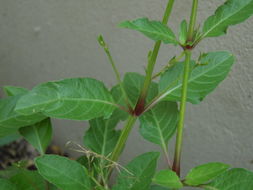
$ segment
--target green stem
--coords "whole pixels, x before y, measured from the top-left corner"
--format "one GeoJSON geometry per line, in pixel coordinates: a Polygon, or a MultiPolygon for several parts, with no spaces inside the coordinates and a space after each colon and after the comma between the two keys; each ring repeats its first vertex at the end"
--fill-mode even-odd
{"type": "Polygon", "coordinates": [[[118,159],[125,145],[127,139],[131,130],[132,129],[137,118],[134,116],[129,116],[128,120],[127,120],[126,124],[123,129],[120,136],[118,141],[114,149],[114,150],[111,155],[110,159],[113,161],[118,161],[118,159]]]}
{"type": "Polygon", "coordinates": [[[173,169],[180,177],[180,164],[182,148],[183,129],[184,125],[185,114],[186,104],[187,94],[188,82],[190,66],[191,52],[187,50],[185,53],[186,53],[185,57],[184,75],[183,82],[181,99],[180,110],[180,117],[178,125],[177,130],[175,153],[174,161],[173,165],[173,169]]]}
{"type": "MultiPolygon", "coordinates": [[[[185,53],[185,60],[184,71],[183,82],[181,99],[180,106],[180,116],[178,125],[177,130],[176,142],[175,149],[174,161],[173,165],[173,169],[180,177],[180,168],[181,156],[182,148],[183,134],[184,122],[185,118],[186,102],[187,98],[188,82],[189,74],[190,70],[191,52],[190,50],[186,50],[185,53]]],[[[188,38],[190,38],[193,36],[197,13],[198,4],[198,0],[193,0],[192,10],[188,34],[188,38]]]]}
{"type": "Polygon", "coordinates": [[[126,92],[123,86],[123,84],[120,77],[120,74],[112,57],[111,53],[110,53],[108,45],[107,45],[102,36],[101,34],[98,38],[98,41],[99,43],[103,48],[107,56],[112,67],[115,74],[115,75],[120,87],[120,89],[125,100],[125,101],[129,108],[133,107],[132,106],[129,100],[126,92]]]}
{"type": "Polygon", "coordinates": [[[193,39],[193,37],[195,26],[197,16],[198,0],[193,0],[192,9],[190,20],[190,23],[188,33],[188,39],[191,40],[193,39]]]}
{"type": "MultiPolygon", "coordinates": [[[[138,101],[137,105],[140,103],[145,104],[142,102],[144,102],[147,95],[148,90],[152,80],[152,76],[155,64],[157,59],[158,53],[160,49],[161,43],[161,41],[157,41],[154,46],[151,57],[148,62],[147,70],[145,79],[142,91],[138,101]]],[[[174,0],[169,0],[167,4],[167,5],[163,18],[162,22],[163,24],[167,24],[168,22],[168,20],[171,14],[174,3],[174,0]]],[[[144,109],[144,105],[142,105],[143,107],[144,109]]]]}

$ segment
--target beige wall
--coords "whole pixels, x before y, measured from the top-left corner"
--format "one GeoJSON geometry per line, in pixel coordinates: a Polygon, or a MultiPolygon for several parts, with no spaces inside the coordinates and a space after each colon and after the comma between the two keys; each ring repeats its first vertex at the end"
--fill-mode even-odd
{"type": "MultiPolygon", "coordinates": [[[[96,42],[96,38],[99,34],[103,34],[110,45],[114,57],[122,74],[131,71],[138,71],[143,73],[143,68],[146,63],[146,55],[153,42],[138,33],[117,28],[116,24],[123,20],[141,17],[148,17],[160,20],[166,0],[27,0],[0,0],[0,85],[17,85],[30,88],[41,82],[69,77],[89,76],[104,80],[109,87],[116,82],[103,51],[96,42]]],[[[202,42],[197,50],[205,51],[220,50],[230,50],[237,56],[237,62],[229,76],[216,91],[206,98],[204,102],[199,105],[188,105],[183,157],[183,167],[185,171],[197,164],[212,161],[223,161],[238,167],[246,167],[252,170],[253,150],[253,38],[253,17],[243,24],[230,28],[228,35],[215,39],[208,39],[202,42]]],[[[85,122],[60,121],[56,120],[54,140],[62,145],[70,139],[81,143],[83,131],[88,127],[85,122]]],[[[137,126],[121,159],[125,162],[141,152],[152,150],[156,147],[141,139],[137,131],[137,126]]],[[[176,31],[181,20],[189,15],[190,0],[176,0],[175,7],[169,25],[176,31]]],[[[212,13],[221,1],[217,0],[201,0],[198,19],[199,23],[212,13]]],[[[160,66],[165,64],[169,57],[174,55],[181,49],[171,46],[163,47],[158,60],[160,66]]]]}

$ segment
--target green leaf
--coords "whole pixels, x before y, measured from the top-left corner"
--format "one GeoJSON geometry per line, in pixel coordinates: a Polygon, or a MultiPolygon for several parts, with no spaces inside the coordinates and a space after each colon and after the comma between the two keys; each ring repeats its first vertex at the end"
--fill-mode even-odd
{"type": "Polygon", "coordinates": [[[31,126],[23,127],[19,129],[20,134],[33,146],[38,150],[40,154],[44,154],[47,148],[51,141],[52,137],[52,129],[51,122],[49,118],[48,118],[44,120],[31,126]]]}
{"type": "Polygon", "coordinates": [[[17,133],[12,134],[1,138],[0,139],[0,147],[10,143],[20,138],[21,136],[17,133]]]}
{"type": "Polygon", "coordinates": [[[166,25],[165,25],[158,21],[150,21],[146,18],[142,18],[132,21],[126,21],[119,24],[120,27],[129,29],[136,30],[142,33],[146,36],[153,40],[158,41],[162,41],[166,44],[171,43],[176,45],[178,44],[175,36],[172,30],[166,25]]]}
{"type": "Polygon", "coordinates": [[[11,96],[13,96],[26,93],[29,91],[26,89],[21,87],[11,86],[4,86],[3,89],[6,94],[6,95],[11,96]]]}
{"type": "Polygon", "coordinates": [[[180,25],[179,39],[180,43],[184,45],[186,43],[187,37],[187,24],[186,20],[183,20],[180,25]]]}
{"type": "Polygon", "coordinates": [[[213,181],[207,185],[205,185],[206,188],[204,189],[209,190],[252,190],[253,188],[253,172],[240,168],[234,168],[220,175],[213,181]]]}
{"type": "Polygon", "coordinates": [[[62,190],[90,190],[91,188],[90,180],[88,176],[86,168],[77,162],[69,159],[65,157],[61,157],[56,155],[45,155],[35,159],[35,163],[37,168],[38,168],[39,173],[47,180],[62,190]]]}
{"type": "Polygon", "coordinates": [[[140,118],[140,132],[143,137],[147,140],[151,142],[159,145],[163,148],[167,149],[169,139],[172,137],[176,130],[176,127],[178,119],[178,111],[177,104],[173,102],[172,102],[162,101],[164,102],[159,102],[156,106],[147,112],[143,114],[140,118]]]}
{"type": "MultiPolygon", "coordinates": [[[[200,61],[202,65],[196,66],[192,71],[189,78],[188,83],[188,92],[187,101],[196,104],[203,100],[206,96],[216,88],[220,82],[224,80],[228,74],[234,62],[234,56],[227,52],[212,52],[205,55],[200,61]]],[[[183,70],[183,63],[177,63],[177,64],[164,73],[161,78],[159,84],[160,95],[159,98],[170,101],[179,101],[181,97],[182,82],[183,70]]]]}
{"type": "Polygon", "coordinates": [[[0,190],[18,190],[15,185],[16,184],[11,183],[9,180],[3,179],[0,178],[0,190]]]}
{"type": "Polygon", "coordinates": [[[220,163],[208,163],[196,167],[192,169],[191,170],[187,175],[185,178],[185,183],[189,185],[195,186],[206,183],[207,182],[224,172],[230,168],[230,166],[226,164],[220,163]]]}
{"type": "Polygon", "coordinates": [[[105,87],[103,83],[94,79],[88,78],[74,78],[53,82],[49,82],[39,85],[25,95],[19,100],[17,104],[16,111],[23,114],[27,114],[36,113],[40,112],[49,117],[60,118],[64,119],[77,120],[88,120],[99,117],[109,117],[113,111],[117,106],[114,101],[109,91],[105,87]]]}
{"type": "Polygon", "coordinates": [[[151,185],[150,189],[148,190],[172,190],[172,189],[160,186],[156,185],[151,185]]]}
{"type": "Polygon", "coordinates": [[[165,187],[174,188],[182,188],[183,186],[183,185],[180,180],[176,173],[171,170],[162,170],[158,172],[153,179],[153,181],[154,183],[165,187]]]}
{"type": "Polygon", "coordinates": [[[7,98],[1,99],[0,100],[0,137],[3,137],[12,134],[16,133],[19,128],[22,127],[34,124],[46,118],[47,117],[39,113],[32,113],[29,115],[23,115],[19,113],[18,113],[14,110],[17,102],[22,96],[23,95],[18,95],[16,96],[12,96],[7,98]]]}
{"type": "Polygon", "coordinates": [[[253,0],[227,0],[225,4],[221,6],[216,10],[214,15],[210,16],[204,23],[202,35],[202,37],[213,37],[222,35],[226,33],[227,29],[230,25],[234,25],[243,22],[253,14],[253,0]]]}
{"type": "Polygon", "coordinates": [[[119,120],[115,117],[111,117],[110,119],[104,120],[103,118],[99,118],[95,119],[89,121],[90,127],[88,131],[86,133],[84,137],[84,145],[89,148],[93,151],[101,155],[108,156],[113,150],[117,142],[118,138],[120,134],[120,131],[116,131],[115,128],[119,120]]]}
{"type": "Polygon", "coordinates": [[[151,184],[152,178],[155,172],[158,156],[159,158],[159,153],[155,152],[150,152],[141,155],[132,160],[125,168],[126,168],[126,170],[122,170],[117,179],[117,183],[116,184],[112,189],[113,190],[147,190],[151,184]]]}
{"type": "MultiPolygon", "coordinates": [[[[123,80],[123,84],[125,88],[127,94],[129,98],[133,105],[136,105],[144,83],[145,77],[137,73],[131,72],[130,73],[126,73],[123,80]]],[[[156,83],[152,82],[149,89],[148,94],[147,100],[150,100],[156,96],[158,92],[158,88],[156,83]]]]}
{"type": "Polygon", "coordinates": [[[31,171],[23,169],[20,169],[18,173],[14,176],[10,178],[10,181],[17,186],[17,189],[24,190],[45,190],[46,188],[46,183],[44,179],[39,175],[37,171],[31,171]]]}

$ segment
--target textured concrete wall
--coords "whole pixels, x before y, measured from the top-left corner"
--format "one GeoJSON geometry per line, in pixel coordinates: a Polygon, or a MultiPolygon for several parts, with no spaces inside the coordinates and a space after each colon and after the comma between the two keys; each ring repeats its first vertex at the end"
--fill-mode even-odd
{"type": "MultiPolygon", "coordinates": [[[[131,71],[138,71],[144,73],[143,68],[146,63],[146,56],[148,51],[152,46],[153,42],[138,33],[117,28],[116,24],[123,20],[141,17],[149,17],[153,19],[160,19],[164,10],[165,0],[131,0],[127,1],[119,0],[11,0],[0,0],[0,85],[16,85],[31,88],[38,83],[70,77],[78,77],[83,76],[94,77],[105,81],[110,87],[116,82],[103,51],[96,42],[96,38],[99,34],[103,34],[110,45],[114,57],[122,74],[131,71]]],[[[237,167],[246,167],[252,170],[253,150],[253,66],[252,60],[253,55],[253,17],[243,24],[229,28],[228,35],[215,39],[208,39],[202,42],[196,51],[229,50],[237,56],[237,62],[229,76],[219,87],[216,91],[207,97],[204,102],[199,105],[188,105],[184,145],[183,162],[184,171],[198,164],[213,161],[223,161],[237,167]]],[[[55,131],[54,138],[56,142],[62,145],[69,140],[81,141],[83,132],[87,127],[87,123],[55,120],[55,131]]],[[[121,159],[125,162],[141,152],[157,149],[153,145],[141,139],[136,127],[134,133],[130,136],[130,140],[121,159]]],[[[177,0],[169,25],[177,32],[180,21],[184,18],[188,18],[191,1],[187,0],[177,0]]],[[[199,23],[212,13],[221,1],[217,0],[200,1],[198,20],[199,23]]],[[[160,66],[165,64],[169,58],[179,52],[180,48],[169,46],[163,46],[158,61],[160,66]]]]}

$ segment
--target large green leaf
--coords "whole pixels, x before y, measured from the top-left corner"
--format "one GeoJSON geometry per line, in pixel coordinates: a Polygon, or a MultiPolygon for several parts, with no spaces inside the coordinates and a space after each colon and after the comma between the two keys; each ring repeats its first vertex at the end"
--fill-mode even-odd
{"type": "Polygon", "coordinates": [[[26,93],[29,91],[26,89],[21,87],[11,86],[4,86],[3,89],[5,93],[9,96],[13,96],[26,93]]]}
{"type": "Polygon", "coordinates": [[[182,188],[183,186],[183,185],[176,173],[171,170],[162,170],[160,171],[154,176],[153,181],[154,183],[165,187],[172,188],[182,188]]]}
{"type": "MultiPolygon", "coordinates": [[[[224,80],[228,74],[234,62],[234,57],[230,53],[226,52],[212,52],[207,54],[201,59],[200,63],[201,65],[194,68],[191,73],[188,82],[188,92],[187,101],[196,104],[203,100],[205,96],[206,96],[216,88],[220,82],[224,80]]],[[[182,84],[183,68],[183,63],[178,63],[163,74],[159,83],[159,88],[160,92],[159,99],[163,99],[171,101],[179,101],[181,97],[182,84]]]]}
{"type": "Polygon", "coordinates": [[[253,172],[245,170],[246,169],[236,168],[223,173],[224,174],[219,175],[216,179],[206,186],[205,190],[252,190],[253,188],[253,172]]]}
{"type": "Polygon", "coordinates": [[[151,142],[159,145],[163,148],[167,149],[169,139],[172,137],[175,132],[178,119],[178,111],[177,104],[174,102],[170,102],[164,101],[159,103],[153,108],[147,112],[143,114],[140,118],[140,125],[141,123],[140,131],[141,135],[147,140],[151,142]]]}
{"type": "Polygon", "coordinates": [[[207,182],[224,172],[230,167],[229,165],[221,163],[208,163],[196,167],[192,169],[191,170],[187,175],[185,178],[185,183],[189,185],[195,186],[206,183],[207,182]]]}
{"type": "Polygon", "coordinates": [[[139,31],[151,39],[156,41],[160,41],[160,40],[167,44],[168,43],[177,44],[177,41],[175,36],[172,30],[166,25],[165,25],[158,21],[150,21],[146,18],[142,18],[132,21],[128,21],[122,22],[119,26],[121,27],[139,31]]]}
{"type": "Polygon", "coordinates": [[[244,21],[245,20],[250,17],[253,13],[253,0],[227,0],[225,4],[221,6],[216,10],[215,14],[209,17],[205,22],[203,28],[203,32],[202,37],[213,37],[222,35],[226,33],[227,29],[230,25],[234,25],[244,21]]]}
{"type": "Polygon", "coordinates": [[[105,87],[103,83],[94,79],[88,78],[74,78],[53,82],[49,82],[39,85],[32,90],[21,98],[18,102],[16,107],[16,111],[23,114],[28,114],[40,112],[50,117],[61,118],[65,119],[78,120],[88,120],[99,117],[109,117],[115,108],[116,106],[112,97],[109,91],[105,87]]]}
{"type": "Polygon", "coordinates": [[[84,145],[89,148],[93,151],[101,155],[108,156],[113,150],[117,142],[119,135],[120,135],[120,131],[116,131],[115,128],[118,122],[119,121],[117,117],[112,116],[110,119],[104,120],[103,118],[99,118],[95,119],[89,121],[90,127],[88,131],[86,133],[84,137],[84,145]]]}
{"type": "Polygon", "coordinates": [[[41,153],[39,154],[44,154],[47,148],[51,141],[52,137],[52,127],[51,122],[49,118],[46,119],[31,126],[23,127],[19,129],[20,134],[32,145],[41,153]]]}
{"type": "Polygon", "coordinates": [[[18,96],[13,96],[6,98],[0,100],[0,137],[1,137],[15,133],[21,127],[31,125],[40,121],[46,118],[47,117],[39,113],[32,113],[28,115],[23,115],[19,113],[18,113],[14,110],[18,100],[23,96],[21,95],[16,95],[18,96]]]}
{"type": "Polygon", "coordinates": [[[148,189],[150,185],[155,172],[158,156],[159,158],[159,153],[155,152],[150,152],[141,155],[132,160],[125,168],[126,168],[126,170],[122,170],[117,179],[117,183],[116,184],[112,189],[113,190],[146,190],[148,189]]]}
{"type": "Polygon", "coordinates": [[[0,178],[0,190],[18,190],[15,185],[16,184],[11,183],[9,180],[3,179],[0,178]]]}
{"type": "Polygon", "coordinates": [[[35,162],[36,166],[37,167],[40,174],[47,180],[62,190],[90,190],[91,188],[91,184],[86,168],[77,162],[69,159],[65,157],[61,157],[56,155],[45,155],[40,157],[36,158],[35,162]]]}
{"type": "MultiPolygon", "coordinates": [[[[125,74],[123,82],[126,92],[129,98],[133,105],[136,105],[144,83],[145,77],[137,73],[131,72],[125,74]]],[[[150,88],[148,92],[147,100],[150,100],[157,95],[158,91],[158,88],[156,83],[152,82],[150,86],[150,88]]]]}
{"type": "Polygon", "coordinates": [[[19,171],[17,174],[10,178],[10,181],[17,186],[17,189],[22,190],[45,190],[47,187],[47,185],[44,179],[39,175],[37,171],[30,171],[23,169],[19,169],[19,171]]]}

